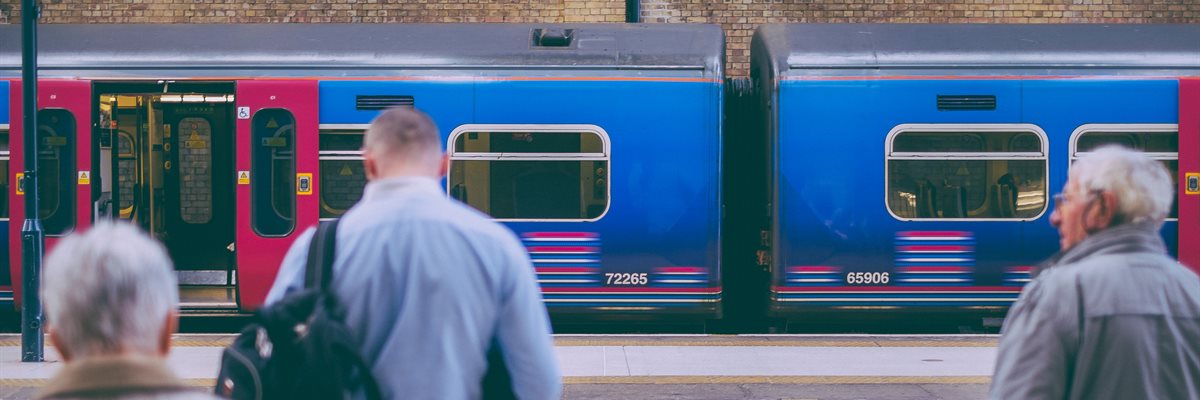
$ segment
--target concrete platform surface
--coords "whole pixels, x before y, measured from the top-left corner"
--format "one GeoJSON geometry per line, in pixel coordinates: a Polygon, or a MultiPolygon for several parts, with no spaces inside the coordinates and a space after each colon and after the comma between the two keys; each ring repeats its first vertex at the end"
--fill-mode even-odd
{"type": "MultiPolygon", "coordinates": [[[[580,399],[619,398],[759,399],[844,398],[916,399],[985,398],[995,358],[996,335],[899,336],[841,335],[833,336],[789,335],[664,335],[646,336],[624,335],[558,335],[555,340],[566,389],[563,398],[580,399]]],[[[0,335],[0,398],[28,398],[63,365],[54,348],[47,346],[45,363],[20,363],[19,335],[0,335]]],[[[180,377],[198,388],[212,387],[222,347],[232,341],[232,335],[177,335],[168,362],[180,377]]]]}

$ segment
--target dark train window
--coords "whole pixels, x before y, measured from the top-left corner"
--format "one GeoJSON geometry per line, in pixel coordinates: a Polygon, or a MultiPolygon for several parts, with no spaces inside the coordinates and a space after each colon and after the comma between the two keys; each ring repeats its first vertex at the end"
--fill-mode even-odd
{"type": "Polygon", "coordinates": [[[129,132],[122,130],[116,133],[117,139],[118,181],[120,217],[125,220],[132,217],[136,202],[137,162],[135,150],[136,146],[135,138],[129,132]]]}
{"type": "Polygon", "coordinates": [[[198,117],[188,117],[180,120],[178,124],[180,147],[179,153],[180,163],[179,170],[180,178],[179,191],[181,219],[188,224],[207,224],[212,218],[212,183],[211,124],[207,119],[198,117]]]}
{"type": "Polygon", "coordinates": [[[65,234],[74,227],[75,217],[75,185],[76,181],[75,144],[75,118],[70,111],[62,109],[45,109],[38,112],[38,133],[41,141],[38,154],[40,179],[38,188],[40,215],[46,234],[65,234]]]}
{"type": "Polygon", "coordinates": [[[285,236],[295,228],[295,186],[296,174],[295,151],[295,121],[292,113],[283,109],[264,109],[256,112],[252,120],[252,158],[251,163],[252,227],[261,236],[285,236]]]}
{"type": "Polygon", "coordinates": [[[346,129],[322,129],[319,140],[320,188],[320,218],[335,218],[341,216],[361,198],[366,182],[366,178],[361,149],[363,141],[363,134],[365,127],[346,129]]]}
{"type": "Polygon", "coordinates": [[[451,164],[446,188],[451,196],[497,219],[508,220],[596,220],[605,213],[609,204],[609,166],[610,158],[607,133],[595,126],[522,126],[469,126],[460,128],[452,135],[451,164]]]}
{"type": "MultiPolygon", "coordinates": [[[[1171,124],[1095,124],[1082,126],[1076,130],[1072,147],[1071,159],[1072,163],[1089,151],[1105,145],[1118,145],[1144,152],[1149,157],[1160,162],[1167,170],[1173,180],[1178,180],[1178,141],[1179,135],[1177,125],[1171,124]]],[[[1168,219],[1178,219],[1178,199],[1173,200],[1168,219]]]]}
{"type": "Polygon", "coordinates": [[[1047,159],[1043,134],[1035,127],[1024,125],[903,125],[893,130],[887,155],[887,206],[893,215],[903,220],[926,219],[1027,220],[1036,218],[1045,211],[1047,200],[1047,159]]]}

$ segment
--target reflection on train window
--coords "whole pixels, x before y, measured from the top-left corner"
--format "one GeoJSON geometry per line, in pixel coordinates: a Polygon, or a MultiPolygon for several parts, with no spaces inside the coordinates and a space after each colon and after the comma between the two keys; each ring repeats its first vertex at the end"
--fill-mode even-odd
{"type": "Polygon", "coordinates": [[[361,150],[363,141],[363,129],[322,129],[320,135],[319,168],[320,218],[335,218],[341,216],[361,198],[366,182],[366,177],[361,150]]]}
{"type": "Polygon", "coordinates": [[[1009,219],[1026,220],[1038,217],[1046,207],[1047,158],[1041,132],[1024,126],[915,125],[898,127],[891,136],[887,160],[887,206],[896,217],[903,219],[1009,219]]]}
{"type": "Polygon", "coordinates": [[[199,117],[187,117],[178,122],[180,171],[179,169],[180,213],[182,221],[192,224],[207,224],[212,218],[212,183],[211,124],[207,119],[199,117]]]}
{"type": "Polygon", "coordinates": [[[40,174],[38,189],[40,214],[46,234],[65,234],[74,226],[75,209],[75,119],[70,111],[61,109],[46,109],[38,112],[38,132],[41,141],[38,155],[40,174]]]}
{"type": "MultiPolygon", "coordinates": [[[[1169,173],[1173,181],[1178,179],[1178,125],[1170,124],[1093,124],[1079,127],[1073,135],[1075,139],[1072,144],[1071,163],[1088,152],[1104,145],[1117,145],[1144,152],[1149,157],[1162,163],[1169,173]]],[[[1168,219],[1178,218],[1178,198],[1173,200],[1168,219]]]]}
{"type": "Polygon", "coordinates": [[[9,219],[9,198],[8,194],[10,189],[9,181],[11,178],[9,174],[10,154],[8,128],[3,126],[0,130],[0,220],[5,220],[9,219]]]}
{"type": "Polygon", "coordinates": [[[600,128],[592,126],[543,126],[508,129],[504,126],[489,126],[478,129],[459,129],[452,137],[451,163],[447,186],[451,196],[497,219],[510,220],[595,220],[605,214],[609,201],[609,156],[607,135],[600,128]]]}
{"type": "Polygon", "coordinates": [[[295,184],[296,170],[294,150],[295,126],[293,115],[288,110],[278,109],[264,109],[256,112],[252,120],[252,158],[251,163],[252,227],[261,236],[285,236],[295,228],[295,184]]]}

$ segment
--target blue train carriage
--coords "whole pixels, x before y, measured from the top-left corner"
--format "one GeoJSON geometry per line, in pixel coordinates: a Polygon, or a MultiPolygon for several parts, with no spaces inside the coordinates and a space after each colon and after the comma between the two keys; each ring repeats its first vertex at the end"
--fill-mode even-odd
{"type": "Polygon", "coordinates": [[[1200,25],[879,25],[772,25],[760,27],[752,40],[752,70],[766,127],[767,154],[765,191],[771,200],[763,234],[771,271],[770,314],[795,318],[818,311],[849,312],[856,310],[1001,313],[1017,298],[1034,264],[1058,250],[1057,232],[1048,222],[1054,207],[1051,195],[1062,190],[1073,159],[1102,144],[1118,143],[1147,152],[1180,178],[1179,203],[1161,232],[1174,256],[1196,261],[1196,246],[1179,246],[1200,241],[1200,196],[1183,189],[1188,176],[1200,171],[1200,132],[1194,119],[1181,122],[1181,115],[1200,114],[1195,101],[1181,106],[1180,98],[1196,97],[1194,82],[1182,85],[1200,74],[1200,25]]]}
{"type": "Polygon", "coordinates": [[[406,62],[421,65],[378,78],[328,80],[320,82],[322,217],[336,217],[356,201],[364,178],[357,157],[358,135],[381,108],[393,104],[411,104],[431,114],[444,134],[451,161],[445,187],[449,195],[503,222],[517,234],[530,253],[547,306],[556,319],[582,317],[713,318],[720,312],[721,284],[718,258],[723,32],[714,25],[548,25],[480,24],[456,26],[393,27],[415,37],[406,62]]]}

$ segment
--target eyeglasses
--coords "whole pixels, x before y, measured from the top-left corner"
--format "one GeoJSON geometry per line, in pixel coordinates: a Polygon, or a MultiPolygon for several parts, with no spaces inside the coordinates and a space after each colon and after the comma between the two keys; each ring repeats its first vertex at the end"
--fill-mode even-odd
{"type": "MultiPolygon", "coordinates": [[[[1058,193],[1052,196],[1055,207],[1058,208],[1068,201],[1067,200],[1065,193],[1058,193]]],[[[1099,189],[1088,190],[1086,198],[1084,199],[1100,195],[1104,191],[1099,189]]]]}

